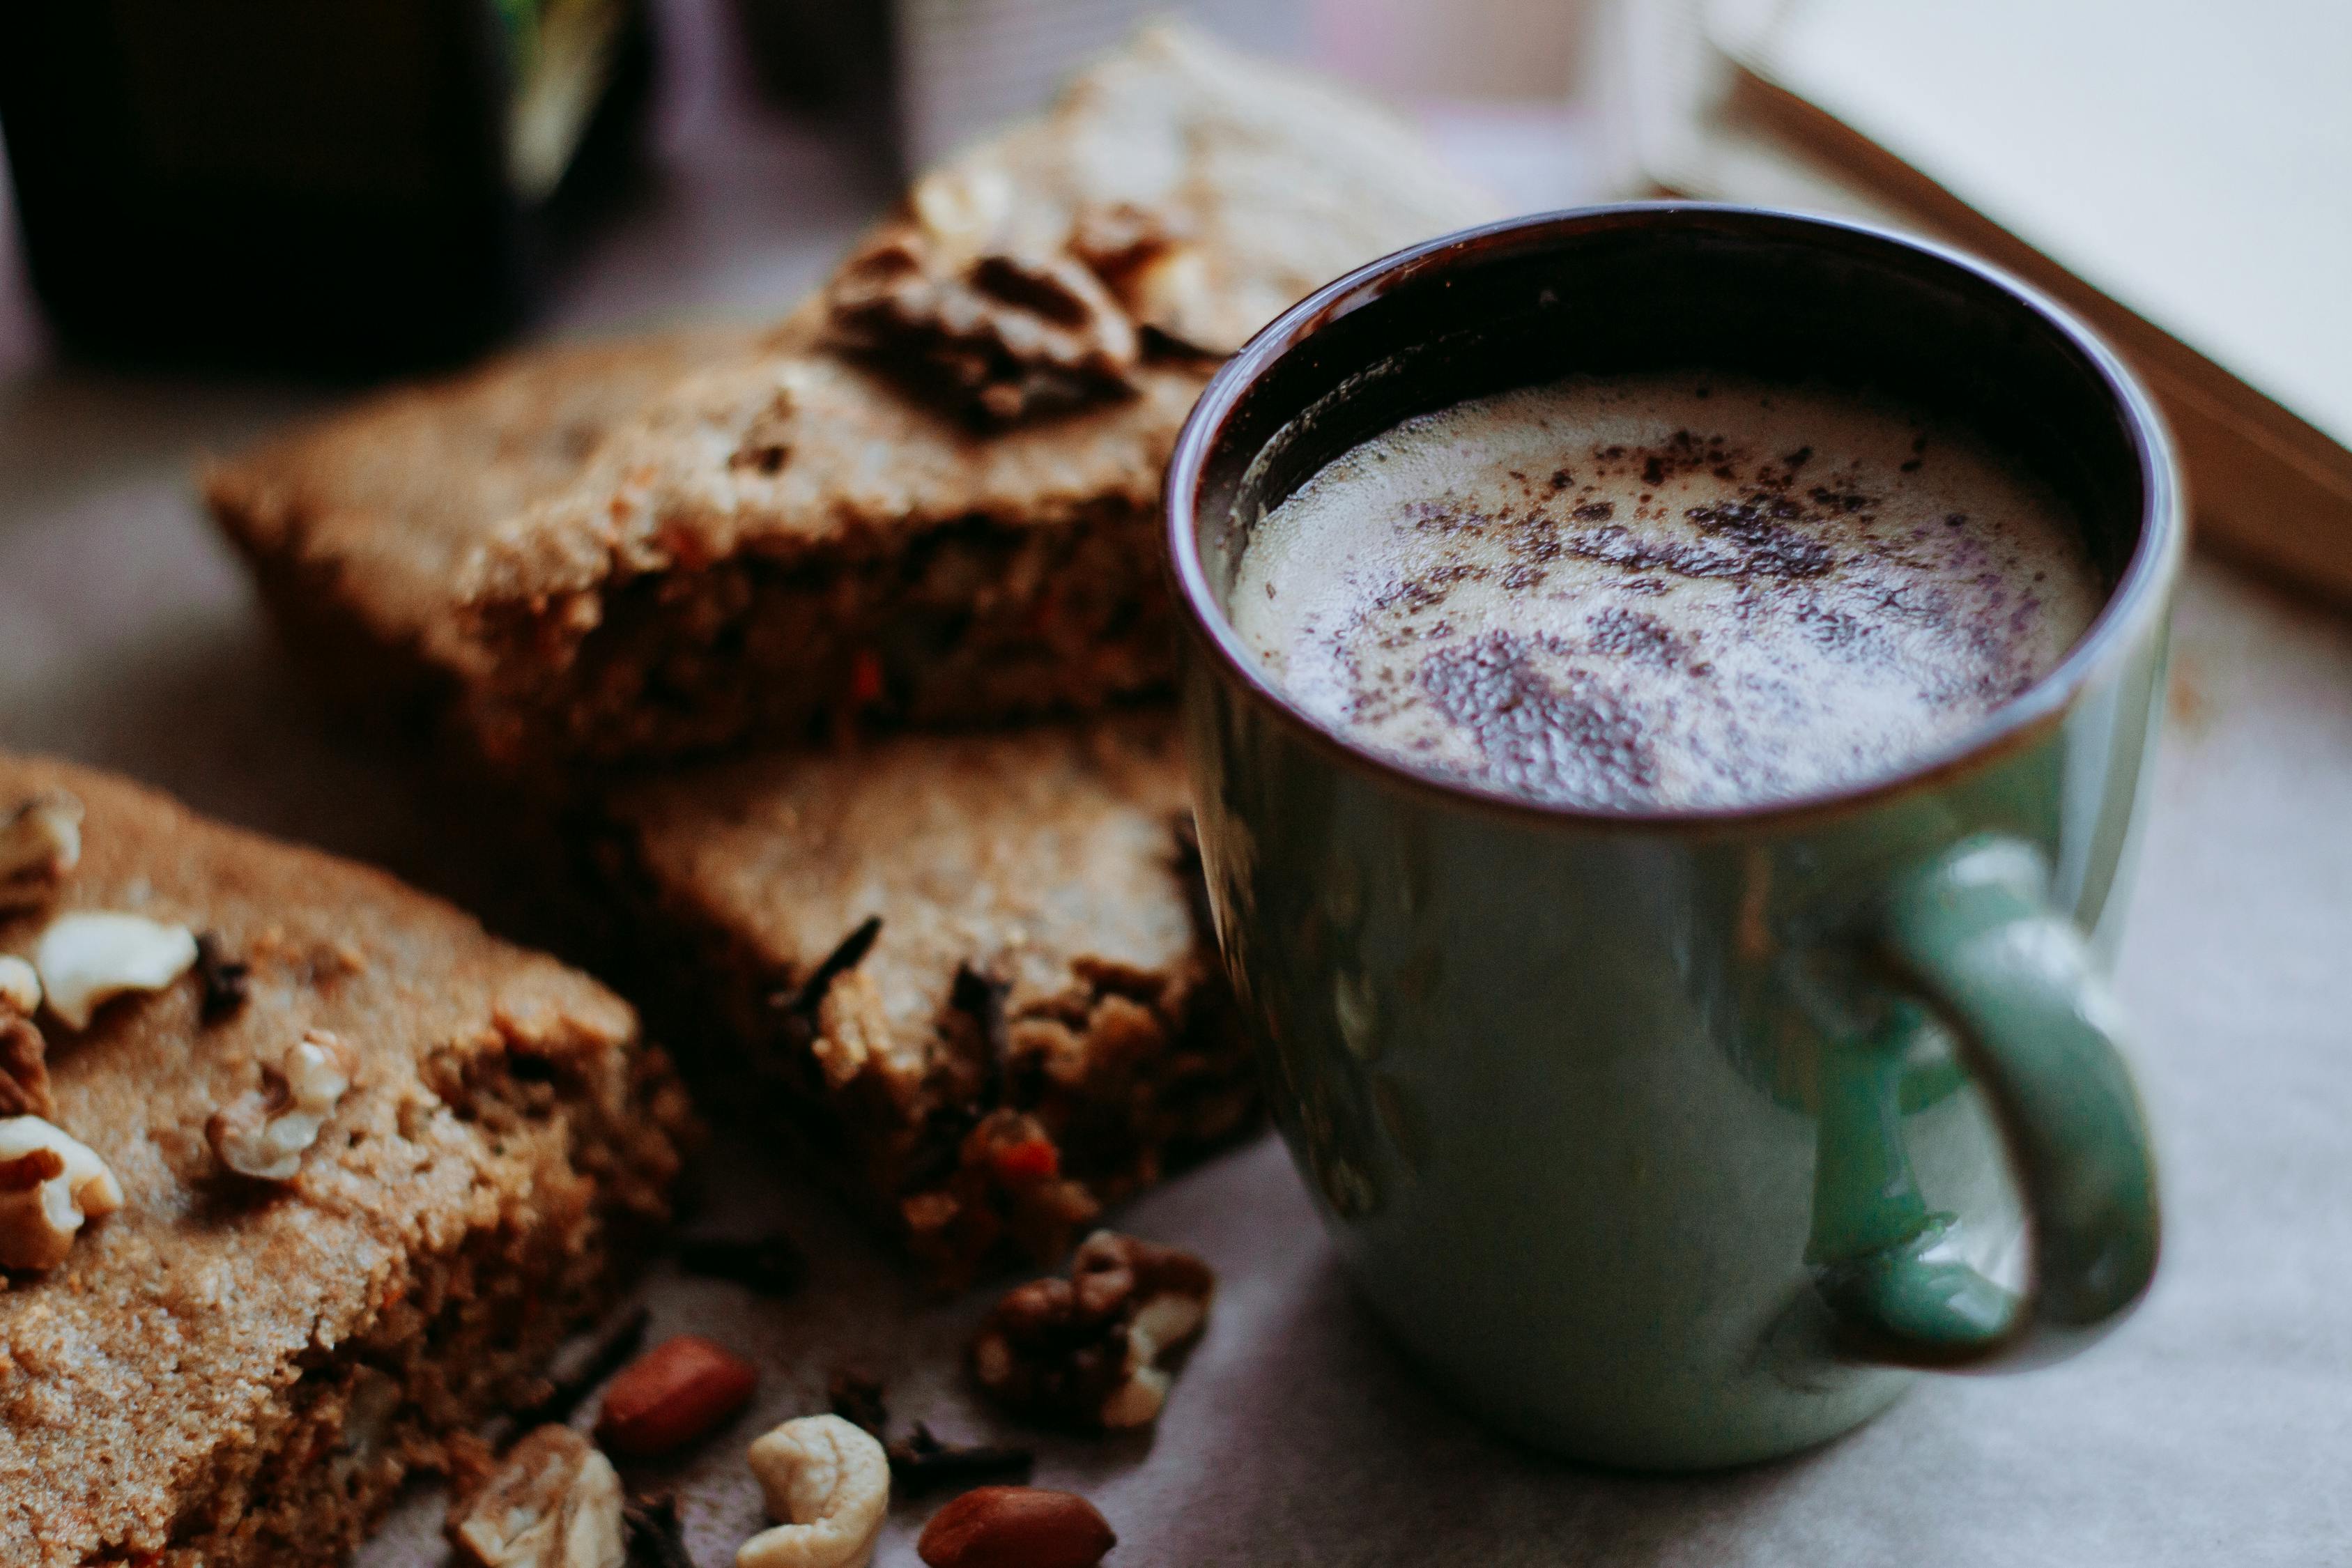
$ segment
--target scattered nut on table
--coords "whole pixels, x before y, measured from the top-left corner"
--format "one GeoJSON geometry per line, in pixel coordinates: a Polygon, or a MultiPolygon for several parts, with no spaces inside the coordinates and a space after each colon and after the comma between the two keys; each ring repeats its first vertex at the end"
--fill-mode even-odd
{"type": "Polygon", "coordinates": [[[627,1561],[621,1483],[610,1461],[583,1437],[566,1426],[541,1426],[520,1440],[485,1485],[449,1512],[446,1526],[447,1538],[467,1562],[479,1568],[624,1568],[627,1561]]]}
{"type": "Polygon", "coordinates": [[[121,1209],[125,1196],[114,1175],[96,1152],[43,1118],[24,1115],[0,1120],[0,1268],[30,1270],[49,1268],[63,1261],[85,1222],[121,1209]]]}
{"type": "Polygon", "coordinates": [[[250,1178],[287,1181],[299,1173],[304,1152],[315,1143],[320,1129],[352,1085],[357,1064],[355,1053],[332,1033],[313,1029],[288,1051],[281,1066],[264,1068],[262,1089],[246,1093],[216,1111],[207,1124],[207,1137],[217,1157],[228,1168],[250,1178]]]}
{"type": "Polygon", "coordinates": [[[196,963],[196,942],[190,930],[128,913],[89,911],[62,915],[51,922],[37,941],[34,958],[49,1011],[76,1031],[87,1028],[96,1009],[111,997],[129,992],[158,990],[172,984],[196,963]]]}
{"type": "Polygon", "coordinates": [[[58,791],[39,794],[23,802],[0,819],[0,912],[33,908],[47,901],[79,862],[81,854],[80,826],[83,816],[82,803],[69,793],[58,791]]]}
{"type": "Polygon", "coordinates": [[[890,1473],[883,1447],[864,1430],[837,1416],[827,1415],[788,1420],[751,1445],[750,1462],[772,1517],[786,1521],[751,1538],[737,1550],[736,1568],[866,1568],[888,1507],[890,1473]]]}
{"type": "Polygon", "coordinates": [[[48,1119],[55,1113],[46,1066],[46,1041],[33,1019],[42,998],[37,971],[24,959],[0,954],[0,1116],[31,1115],[48,1119]]]}
{"type": "Polygon", "coordinates": [[[713,1431],[749,1403],[759,1380],[756,1366],[709,1340],[695,1335],[680,1335],[663,1342],[622,1370],[604,1393],[596,1430],[598,1440],[613,1452],[630,1458],[667,1453],[713,1431]]]}
{"type": "Polygon", "coordinates": [[[974,1489],[946,1504],[928,1522],[918,1542],[918,1556],[930,1568],[1093,1568],[1117,1542],[1116,1534],[1099,1511],[1087,1500],[1071,1493],[1037,1488],[1000,1486],[974,1489]]]}
{"type": "Polygon", "coordinates": [[[1213,1290],[1213,1274],[1203,1262],[1185,1252],[1101,1230],[1078,1247],[1068,1280],[1048,1279],[1018,1287],[1003,1298],[981,1325],[971,1350],[972,1371],[984,1391],[1011,1411],[1029,1418],[1082,1429],[1117,1429],[1149,1425],[1164,1405],[1172,1376],[1165,1360],[1200,1335],[1213,1290]]]}

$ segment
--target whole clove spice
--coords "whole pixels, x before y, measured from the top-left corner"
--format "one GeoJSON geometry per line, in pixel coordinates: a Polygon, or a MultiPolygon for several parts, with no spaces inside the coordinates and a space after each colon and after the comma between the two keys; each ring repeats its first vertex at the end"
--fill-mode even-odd
{"type": "Polygon", "coordinates": [[[773,994],[770,1003],[806,1027],[814,1027],[818,1010],[833,983],[842,975],[856,968],[877,941],[883,921],[877,915],[869,917],[852,931],[812,970],[801,985],[773,994]]]}
{"type": "Polygon", "coordinates": [[[1025,1482],[1034,1468],[1034,1451],[1018,1447],[980,1444],[963,1445],[945,1444],[936,1437],[923,1422],[916,1422],[908,1438],[886,1446],[894,1483],[908,1496],[947,1486],[992,1480],[1025,1482]]]}
{"type": "Polygon", "coordinates": [[[974,1098],[977,1112],[1002,1101],[1003,1075],[1011,1049],[1006,1008],[1010,984],[963,964],[959,966],[950,992],[950,1005],[972,1018],[982,1047],[982,1082],[974,1098]]]}
{"type": "Polygon", "coordinates": [[[515,1431],[528,1431],[542,1424],[564,1422],[593,1391],[633,1358],[642,1344],[650,1321],[649,1310],[639,1305],[595,1338],[587,1350],[572,1359],[570,1364],[551,1371],[550,1393],[515,1418],[515,1431]]]}
{"type": "Polygon", "coordinates": [[[805,1281],[808,1272],[807,1256],[789,1236],[780,1232],[757,1237],[689,1236],[678,1244],[679,1265],[690,1274],[732,1281],[771,1299],[790,1295],[805,1281]]]}
{"type": "Polygon", "coordinates": [[[881,1381],[854,1368],[836,1372],[829,1381],[828,1395],[832,1412],[884,1443],[895,1486],[905,1495],[993,1479],[1025,1480],[1034,1469],[1034,1453],[1027,1448],[987,1444],[950,1444],[940,1440],[922,1421],[915,1423],[908,1437],[894,1442],[887,1438],[888,1415],[881,1381]]]}
{"type": "Polygon", "coordinates": [[[853,1368],[835,1372],[829,1380],[828,1397],[832,1413],[867,1432],[878,1441],[887,1441],[888,1416],[881,1381],[853,1368]]]}
{"type": "Polygon", "coordinates": [[[624,1500],[623,1516],[627,1534],[631,1563],[646,1568],[698,1568],[686,1544],[674,1495],[665,1492],[649,1497],[633,1496],[624,1500]]]}

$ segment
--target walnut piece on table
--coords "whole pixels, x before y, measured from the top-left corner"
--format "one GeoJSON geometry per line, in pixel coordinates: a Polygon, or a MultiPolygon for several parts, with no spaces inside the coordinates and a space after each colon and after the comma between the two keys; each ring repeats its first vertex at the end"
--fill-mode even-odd
{"type": "Polygon", "coordinates": [[[1149,1425],[1159,1415],[1173,1379],[1168,1362],[1202,1331],[1214,1285],[1213,1271],[1189,1253],[1100,1230],[1078,1247],[1069,1279],[1046,1279],[1016,1288],[1001,1300],[981,1325],[970,1352],[974,1375],[985,1392],[1014,1415],[1079,1430],[1123,1429],[1149,1425]]]}

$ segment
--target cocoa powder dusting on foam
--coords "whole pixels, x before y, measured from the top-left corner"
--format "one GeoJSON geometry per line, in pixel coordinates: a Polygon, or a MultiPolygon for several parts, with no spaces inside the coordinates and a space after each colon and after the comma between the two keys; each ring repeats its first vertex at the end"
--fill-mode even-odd
{"type": "Polygon", "coordinates": [[[1662,376],[1563,383],[1479,400],[1411,421],[1335,461],[1263,521],[1239,563],[1234,624],[1276,679],[1315,718],[1416,765],[1532,798],[1599,806],[1720,805],[1804,793],[1879,774],[1973,724],[2050,668],[2087,625],[2104,592],[2063,507],[1962,433],[1839,395],[1714,378],[1704,386],[1662,376]]]}
{"type": "Polygon", "coordinates": [[[1556,684],[1535,664],[1528,639],[1506,631],[1491,631],[1467,643],[1449,647],[1429,656],[1419,667],[1419,684],[1432,703],[1454,725],[1475,736],[1486,777],[1507,790],[1538,798],[1572,798],[1610,805],[1639,803],[1656,787],[1655,753],[1633,707],[1583,671],[1570,671],[1568,685],[1556,684]]]}

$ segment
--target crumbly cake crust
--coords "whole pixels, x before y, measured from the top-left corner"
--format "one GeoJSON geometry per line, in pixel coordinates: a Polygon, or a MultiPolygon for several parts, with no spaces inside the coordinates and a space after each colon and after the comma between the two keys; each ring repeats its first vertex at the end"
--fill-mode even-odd
{"type": "Polygon", "coordinates": [[[292,432],[236,463],[214,465],[204,477],[211,510],[256,573],[271,610],[296,643],[320,655],[307,664],[335,695],[375,710],[394,708],[423,718],[486,674],[485,654],[452,615],[457,584],[481,536],[500,521],[568,483],[613,427],[694,368],[756,353],[757,334],[708,332],[545,348],[500,359],[458,377],[398,388],[353,411],[292,432]]]}
{"type": "Polygon", "coordinates": [[[423,694],[446,710],[471,749],[508,770],[681,755],[757,735],[797,737],[834,715],[971,723],[1090,708],[1163,688],[1170,679],[1167,610],[1153,534],[1160,476],[1177,431],[1214,363],[1284,305],[1346,268],[1489,212],[1406,127],[1334,89],[1177,32],[1156,32],[1080,77],[1053,113],[964,153],[922,181],[818,299],[765,336],[712,347],[694,375],[663,377],[664,350],[516,360],[447,388],[402,395],[215,470],[207,484],[215,514],[252,561],[279,621],[377,690],[423,694]],[[525,453],[473,484],[485,450],[525,453]]]}
{"type": "Polygon", "coordinates": [[[656,1001],[727,1050],[716,1071],[764,1083],[793,1132],[853,1203],[905,1241],[936,1282],[951,1286],[1007,1258],[1056,1258],[1105,1205],[1157,1179],[1164,1166],[1243,1129],[1255,1106],[1254,1069],[1232,1021],[1201,905],[1183,770],[1165,718],[1132,716],[992,735],[903,736],[831,755],[775,755],[695,770],[623,789],[608,798],[588,858],[633,923],[635,949],[656,1001]]]}
{"type": "Polygon", "coordinates": [[[124,1207],[87,1227],[55,1270],[9,1279],[0,1317],[0,1561],[37,1568],[118,1562],[212,1568],[340,1563],[406,1475],[447,1468],[488,1413],[541,1392],[538,1366],[569,1329],[602,1307],[623,1267],[665,1217],[688,1110],[663,1057],[640,1044],[632,1010],[587,976],[488,937],[473,921],[373,871],[218,826],[123,781],[64,763],[0,756],[0,803],[61,787],[85,803],[84,855],[50,909],[0,919],[0,952],[26,953],[52,913],[83,908],[133,911],[210,934],[214,951],[247,963],[243,1002],[204,1017],[204,981],[192,973],[161,992],[110,1002],[79,1035],[46,1017],[57,1123],[97,1151],[122,1183],[124,1207]],[[206,1142],[205,1121],[310,1029],[327,1029],[358,1053],[358,1075],[291,1182],[266,1185],[224,1172],[206,1142]]]}

